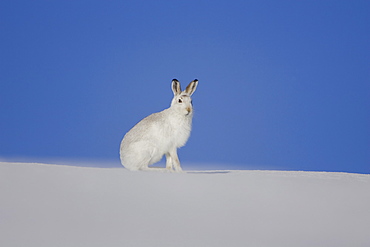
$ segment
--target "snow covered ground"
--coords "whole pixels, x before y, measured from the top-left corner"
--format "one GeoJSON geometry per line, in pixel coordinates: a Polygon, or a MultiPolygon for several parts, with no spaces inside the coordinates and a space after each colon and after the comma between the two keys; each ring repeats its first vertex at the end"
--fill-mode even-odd
{"type": "Polygon", "coordinates": [[[37,247],[64,246],[200,246],[316,246],[370,246],[370,175],[342,173],[263,171],[211,171],[205,172],[169,173],[130,172],[123,168],[96,168],[38,164],[34,163],[14,163],[0,162],[0,246],[33,246],[37,247]]]}

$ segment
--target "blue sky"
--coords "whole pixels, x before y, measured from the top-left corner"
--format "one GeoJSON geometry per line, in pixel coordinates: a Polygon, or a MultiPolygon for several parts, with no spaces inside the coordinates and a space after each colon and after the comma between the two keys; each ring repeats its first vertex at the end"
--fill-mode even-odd
{"type": "Polygon", "coordinates": [[[25,157],[30,159],[45,158],[115,160],[119,166],[119,144],[124,134],[143,117],[168,107],[172,98],[171,79],[176,78],[185,85],[195,78],[199,79],[199,85],[193,96],[195,111],[192,134],[186,146],[178,151],[182,163],[221,164],[223,168],[336,171],[370,173],[370,31],[370,1],[202,1],[0,1],[0,157],[7,158],[25,157]]]}

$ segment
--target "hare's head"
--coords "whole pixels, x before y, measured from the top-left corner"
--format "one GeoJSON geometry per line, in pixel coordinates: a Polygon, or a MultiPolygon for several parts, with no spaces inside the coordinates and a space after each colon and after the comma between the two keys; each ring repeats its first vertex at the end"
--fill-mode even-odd
{"type": "Polygon", "coordinates": [[[191,96],[194,92],[195,91],[198,84],[198,80],[196,79],[191,82],[190,83],[183,92],[181,89],[180,84],[180,83],[177,79],[173,79],[172,82],[172,90],[174,94],[174,97],[171,103],[171,107],[172,107],[183,113],[185,115],[187,115],[192,114],[193,110],[191,96]]]}

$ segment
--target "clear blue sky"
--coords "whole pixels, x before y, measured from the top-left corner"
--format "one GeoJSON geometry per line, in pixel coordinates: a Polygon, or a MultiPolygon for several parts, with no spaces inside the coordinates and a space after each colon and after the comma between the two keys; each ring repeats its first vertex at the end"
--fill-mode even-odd
{"type": "Polygon", "coordinates": [[[145,116],[168,107],[172,98],[171,79],[176,78],[185,85],[195,78],[199,79],[198,89],[193,96],[195,111],[192,134],[186,146],[178,151],[182,162],[226,164],[222,168],[235,167],[246,169],[262,169],[336,171],[370,173],[370,1],[216,1],[0,1],[0,157],[7,158],[13,157],[117,160],[119,166],[119,144],[124,134],[137,122],[145,116]]]}

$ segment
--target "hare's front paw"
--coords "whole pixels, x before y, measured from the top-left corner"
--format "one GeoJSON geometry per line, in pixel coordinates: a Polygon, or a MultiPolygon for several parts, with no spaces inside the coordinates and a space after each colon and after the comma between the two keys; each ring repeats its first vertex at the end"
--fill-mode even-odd
{"type": "Polygon", "coordinates": [[[181,167],[180,166],[175,168],[175,172],[182,173],[183,171],[181,167]]]}

